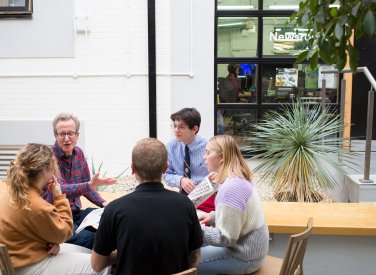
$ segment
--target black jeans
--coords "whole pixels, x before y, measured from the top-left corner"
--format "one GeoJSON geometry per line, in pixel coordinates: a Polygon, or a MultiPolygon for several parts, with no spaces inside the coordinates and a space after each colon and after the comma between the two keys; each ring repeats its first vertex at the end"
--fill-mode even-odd
{"type": "Polygon", "coordinates": [[[93,247],[95,235],[95,230],[88,228],[87,228],[83,230],[77,234],[75,232],[85,217],[92,211],[97,208],[86,208],[88,209],[80,210],[80,211],[73,214],[73,218],[74,230],[73,236],[69,238],[66,242],[67,243],[73,244],[85,247],[89,249],[92,249],[93,247]]]}

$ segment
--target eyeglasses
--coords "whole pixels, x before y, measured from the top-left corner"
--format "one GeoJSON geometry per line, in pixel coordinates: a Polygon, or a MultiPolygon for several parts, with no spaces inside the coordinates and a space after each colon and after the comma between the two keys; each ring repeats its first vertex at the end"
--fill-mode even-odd
{"type": "Polygon", "coordinates": [[[186,129],[189,128],[187,125],[178,125],[172,124],[171,127],[174,131],[175,130],[181,131],[186,129]]]}
{"type": "Polygon", "coordinates": [[[59,138],[64,139],[66,135],[67,136],[70,138],[72,138],[76,136],[77,134],[78,136],[78,132],[67,132],[69,133],[59,132],[61,133],[56,133],[56,134],[59,138]]]}

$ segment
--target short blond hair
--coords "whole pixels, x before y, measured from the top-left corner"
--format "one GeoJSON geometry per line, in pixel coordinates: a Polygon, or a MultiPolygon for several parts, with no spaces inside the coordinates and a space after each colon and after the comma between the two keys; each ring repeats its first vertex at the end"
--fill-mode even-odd
{"type": "Polygon", "coordinates": [[[208,149],[214,151],[218,154],[223,154],[223,162],[220,167],[218,171],[217,176],[214,181],[219,183],[223,183],[227,177],[232,176],[243,178],[249,181],[252,179],[252,173],[241,153],[239,147],[234,138],[228,135],[219,135],[211,138],[208,142],[208,149]]]}
{"type": "Polygon", "coordinates": [[[154,138],[146,138],[139,141],[133,149],[132,154],[132,163],[136,171],[138,176],[143,180],[151,180],[160,179],[162,176],[162,169],[166,166],[168,153],[166,148],[164,144],[158,140],[154,138]]]}
{"type": "Polygon", "coordinates": [[[53,123],[53,130],[55,134],[57,134],[57,130],[56,126],[59,121],[67,121],[72,120],[75,122],[76,128],[76,132],[79,132],[80,126],[80,122],[78,118],[74,115],[69,113],[60,113],[54,118],[53,123]]]}

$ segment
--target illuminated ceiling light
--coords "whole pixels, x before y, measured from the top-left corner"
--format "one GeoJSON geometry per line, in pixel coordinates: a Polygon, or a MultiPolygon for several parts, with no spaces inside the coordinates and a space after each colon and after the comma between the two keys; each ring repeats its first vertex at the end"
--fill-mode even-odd
{"type": "Polygon", "coordinates": [[[254,6],[252,5],[245,5],[243,6],[217,6],[218,10],[253,10],[254,8],[254,6]]]}
{"type": "Polygon", "coordinates": [[[234,26],[241,26],[246,24],[243,22],[238,22],[236,23],[228,23],[220,24],[217,26],[221,27],[234,26]]]}
{"type": "Polygon", "coordinates": [[[274,10],[296,10],[300,7],[297,5],[271,5],[270,4],[269,9],[274,10]]]}
{"type": "MultiPolygon", "coordinates": [[[[269,9],[274,10],[298,10],[299,8],[299,6],[297,5],[271,5],[270,4],[269,9]]],[[[330,7],[328,8],[338,8],[341,6],[338,4],[332,4],[328,6],[330,7]]]]}

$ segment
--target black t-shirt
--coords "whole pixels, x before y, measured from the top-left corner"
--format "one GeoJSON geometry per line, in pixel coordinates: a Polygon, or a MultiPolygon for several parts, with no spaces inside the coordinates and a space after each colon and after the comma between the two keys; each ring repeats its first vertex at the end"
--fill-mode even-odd
{"type": "Polygon", "coordinates": [[[191,201],[185,196],[176,192],[166,190],[161,183],[153,182],[138,185],[134,192],[110,203],[104,210],[96,236],[94,247],[96,253],[107,256],[117,248],[116,274],[145,275],[151,274],[155,275],[159,274],[164,275],[180,272],[189,268],[189,258],[190,252],[201,247],[203,242],[202,237],[202,232],[195,209],[191,201]]]}

